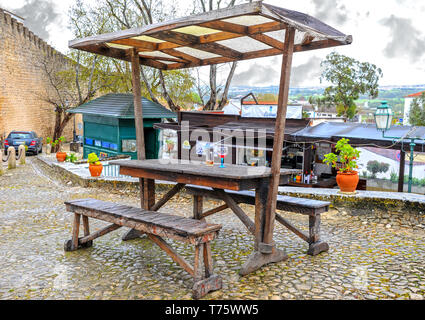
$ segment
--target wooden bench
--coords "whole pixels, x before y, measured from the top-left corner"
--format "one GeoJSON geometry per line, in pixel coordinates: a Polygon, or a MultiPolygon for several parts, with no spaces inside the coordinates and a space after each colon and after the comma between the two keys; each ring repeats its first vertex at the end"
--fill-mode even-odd
{"type": "MultiPolygon", "coordinates": [[[[281,195],[277,195],[276,210],[288,211],[309,216],[309,233],[308,235],[294,226],[286,219],[276,212],[275,218],[276,220],[309,244],[309,248],[307,254],[314,256],[318,254],[329,250],[329,245],[320,239],[320,234],[321,214],[329,210],[330,202],[281,195]]],[[[220,200],[224,199],[211,188],[192,185],[186,185],[186,191],[196,197],[206,197],[220,200]]],[[[230,196],[237,204],[242,203],[255,205],[255,191],[238,191],[226,190],[226,194],[230,196]]],[[[201,214],[199,218],[204,218],[211,214],[216,213],[229,207],[226,203],[224,205],[201,214]]],[[[196,201],[200,201],[198,198],[196,201]]]]}
{"type": "Polygon", "coordinates": [[[72,239],[65,241],[64,247],[65,251],[71,251],[92,246],[92,240],[124,226],[137,230],[144,233],[176,262],[194,277],[193,296],[196,300],[211,291],[222,288],[222,278],[213,274],[213,267],[210,242],[215,239],[222,225],[207,223],[203,221],[152,211],[147,211],[139,208],[93,199],[79,199],[65,202],[67,211],[74,213],[72,239]],[[194,245],[195,249],[194,265],[192,266],[166,243],[163,238],[168,238],[194,245]],[[112,224],[91,234],[89,229],[88,217],[108,222],[112,224]],[[79,237],[80,217],[82,217],[85,237],[79,237]],[[202,272],[202,263],[204,267],[202,272]]]}

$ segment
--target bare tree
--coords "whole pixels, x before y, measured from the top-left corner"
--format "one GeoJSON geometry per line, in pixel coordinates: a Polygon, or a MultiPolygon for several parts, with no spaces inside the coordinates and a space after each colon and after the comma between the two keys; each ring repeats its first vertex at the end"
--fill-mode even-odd
{"type": "Polygon", "coordinates": [[[45,55],[40,57],[38,65],[39,69],[46,78],[48,83],[44,92],[40,93],[39,98],[43,100],[53,107],[55,114],[55,122],[53,134],[53,141],[57,140],[63,133],[64,129],[74,115],[68,112],[69,109],[76,107],[85,103],[95,96],[97,92],[112,86],[115,81],[114,77],[106,74],[99,70],[98,65],[99,61],[98,57],[78,52],[76,56],[66,57],[57,56],[53,57],[45,55]],[[89,68],[83,66],[81,62],[83,54],[91,63],[89,68]]]}
{"type": "MultiPolygon", "coordinates": [[[[210,68],[209,80],[210,94],[208,101],[204,104],[204,110],[220,110],[224,107],[227,102],[228,93],[230,86],[235,70],[237,66],[237,62],[232,62],[223,90],[219,103],[217,104],[218,97],[221,90],[222,90],[222,86],[217,86],[217,65],[211,65],[210,68]]],[[[222,5],[222,0],[215,0],[216,6],[214,9],[214,0],[208,0],[208,6],[205,0],[198,0],[202,11],[205,12],[210,11],[216,9],[220,9],[221,3],[222,5]]],[[[226,7],[230,7],[235,6],[236,0],[232,0],[227,3],[226,7]]],[[[196,8],[196,1],[195,6],[196,8]]],[[[199,72],[198,77],[199,79],[199,72]]],[[[193,10],[196,11],[196,9],[193,10]]]]}

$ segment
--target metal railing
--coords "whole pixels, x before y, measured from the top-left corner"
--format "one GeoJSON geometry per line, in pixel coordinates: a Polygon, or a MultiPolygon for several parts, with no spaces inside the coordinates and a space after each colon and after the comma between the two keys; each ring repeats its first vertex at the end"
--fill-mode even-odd
{"type": "Polygon", "coordinates": [[[107,164],[103,164],[103,168],[102,175],[104,177],[119,177],[121,178],[128,177],[127,175],[123,175],[119,174],[119,165],[107,164]]]}

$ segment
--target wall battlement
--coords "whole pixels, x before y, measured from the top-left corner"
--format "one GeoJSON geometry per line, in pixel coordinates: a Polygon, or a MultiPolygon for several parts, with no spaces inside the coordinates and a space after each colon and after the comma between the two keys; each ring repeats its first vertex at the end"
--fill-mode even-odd
{"type": "MultiPolygon", "coordinates": [[[[40,67],[42,59],[46,57],[57,65],[65,68],[69,66],[69,59],[35,34],[8,12],[0,8],[0,139],[13,130],[31,130],[43,137],[52,136],[55,117],[54,108],[45,101],[46,93],[52,90],[47,77],[40,67]]],[[[63,133],[68,140],[72,137],[72,127],[70,123],[63,133]]]]}
{"type": "Polygon", "coordinates": [[[39,37],[26,27],[24,24],[13,17],[7,12],[0,8],[0,24],[2,24],[4,28],[9,28],[11,32],[22,37],[27,41],[35,46],[39,49],[49,57],[59,56],[57,58],[65,58],[65,56],[51,46],[44,40],[39,37]]]}

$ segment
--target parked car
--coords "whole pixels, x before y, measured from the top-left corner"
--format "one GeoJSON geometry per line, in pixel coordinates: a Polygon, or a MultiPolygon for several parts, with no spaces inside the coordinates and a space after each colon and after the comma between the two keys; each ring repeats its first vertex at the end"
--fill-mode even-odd
{"type": "Polygon", "coordinates": [[[11,146],[15,147],[16,150],[18,150],[19,145],[24,144],[28,147],[27,151],[36,155],[42,152],[42,138],[38,137],[34,131],[11,131],[4,142],[5,152],[11,146]]]}

